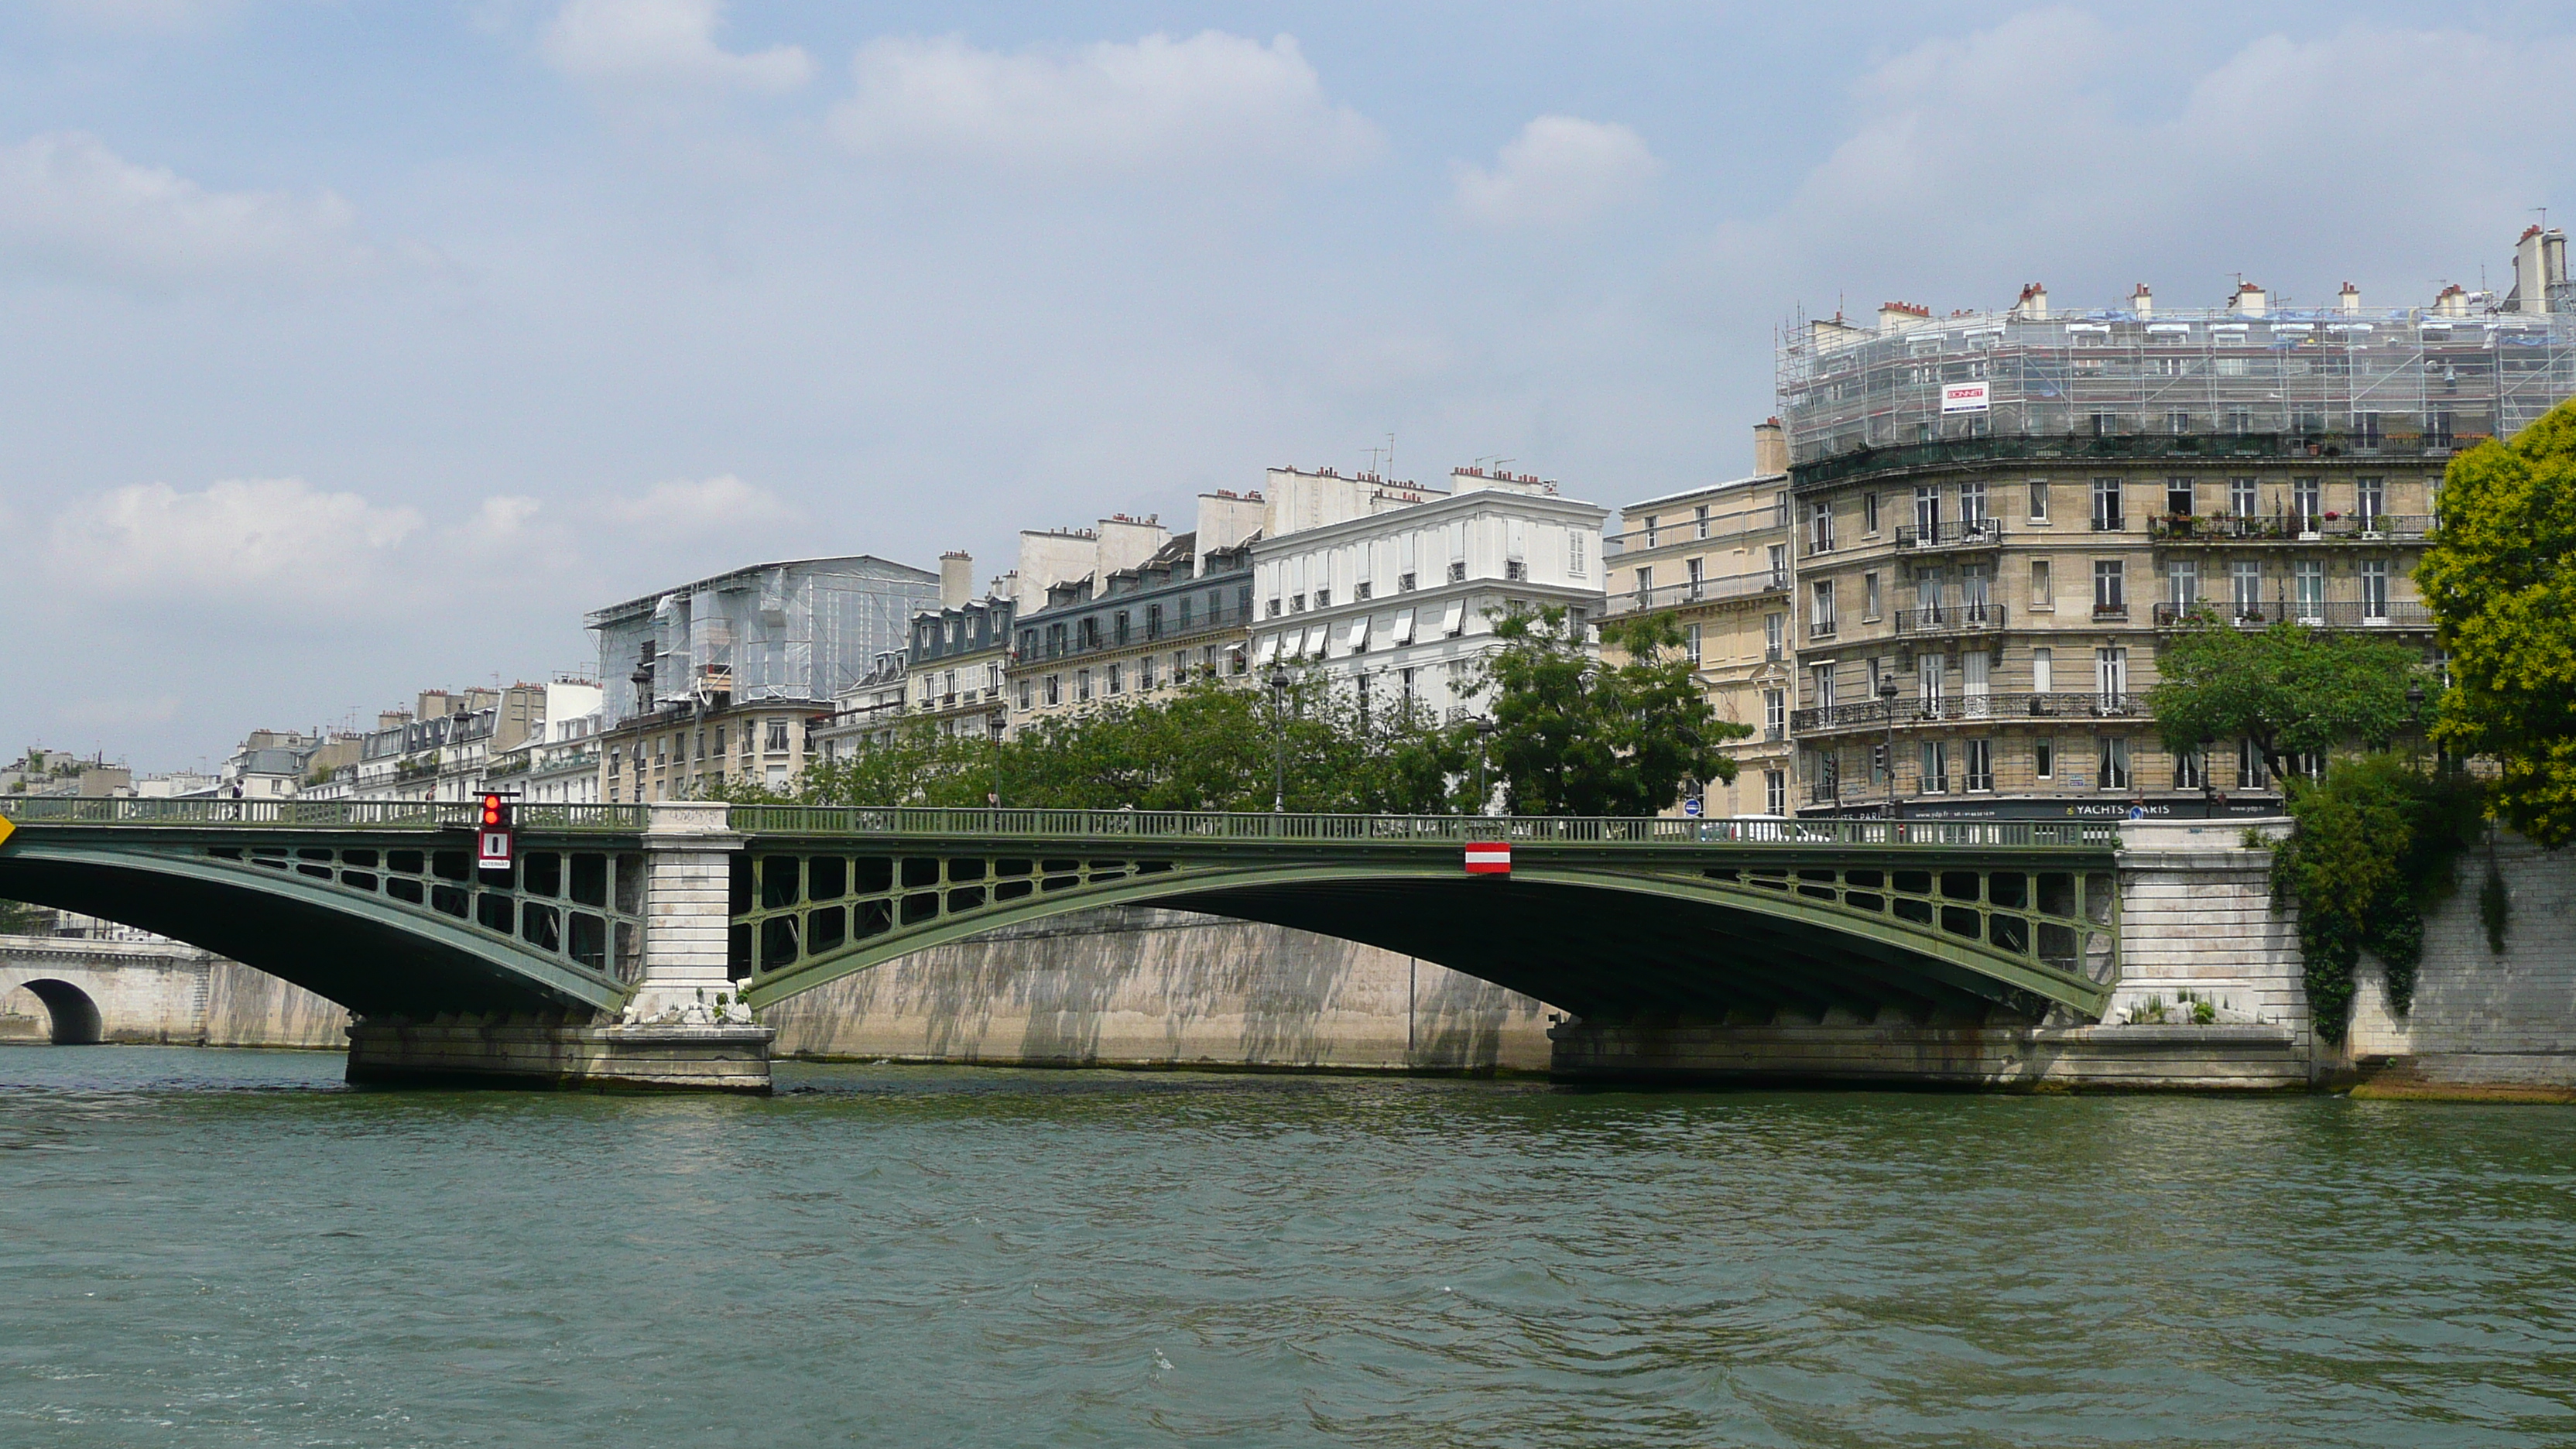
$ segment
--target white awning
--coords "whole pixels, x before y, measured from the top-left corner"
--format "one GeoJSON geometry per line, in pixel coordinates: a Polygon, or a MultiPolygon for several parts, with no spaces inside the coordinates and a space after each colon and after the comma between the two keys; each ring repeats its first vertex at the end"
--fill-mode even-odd
{"type": "Polygon", "coordinates": [[[1299,657],[1313,656],[1319,658],[1329,657],[1327,631],[1324,626],[1310,626],[1302,632],[1297,651],[1299,657]]]}
{"type": "Polygon", "coordinates": [[[1273,662],[1278,656],[1281,641],[1279,636],[1275,634],[1263,635],[1259,643],[1257,658],[1258,663],[1265,666],[1273,662]]]}
{"type": "Polygon", "coordinates": [[[1441,632],[1444,637],[1457,635],[1462,631],[1464,614],[1464,600],[1453,600],[1446,605],[1441,628],[1441,632]]]}
{"type": "Polygon", "coordinates": [[[1344,648],[1345,652],[1351,654],[1363,653],[1367,649],[1371,618],[1365,615],[1348,622],[1344,648]]]}
{"type": "Polygon", "coordinates": [[[1407,645],[1413,642],[1415,611],[1410,607],[1397,610],[1391,641],[1398,646],[1407,645]]]}

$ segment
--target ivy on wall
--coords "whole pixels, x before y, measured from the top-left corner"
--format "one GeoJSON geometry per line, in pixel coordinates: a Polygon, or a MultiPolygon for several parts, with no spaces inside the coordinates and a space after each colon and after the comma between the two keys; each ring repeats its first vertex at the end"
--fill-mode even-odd
{"type": "MultiPolygon", "coordinates": [[[[2323,781],[2294,788],[2289,804],[2295,830],[2275,845],[2272,882],[2276,902],[2297,904],[2305,986],[2316,1030],[2327,1042],[2342,1043],[2348,1032],[2359,952],[2368,948],[2384,965],[2391,1009],[2402,1017],[2410,1012],[2423,946],[2424,912],[2456,889],[2456,860],[2480,835],[2484,791],[2475,781],[2454,772],[2426,773],[2392,753],[2343,760],[2330,767],[2323,781]]],[[[2491,944],[2501,928],[2490,926],[2491,944]]]]}

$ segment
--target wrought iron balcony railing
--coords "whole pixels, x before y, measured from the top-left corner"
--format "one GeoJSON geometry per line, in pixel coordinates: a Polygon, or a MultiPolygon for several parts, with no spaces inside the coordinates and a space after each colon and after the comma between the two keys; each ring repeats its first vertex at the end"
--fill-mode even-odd
{"type": "Polygon", "coordinates": [[[1610,593],[1605,599],[1605,617],[1614,617],[1788,590],[1789,581],[1786,572],[1734,575],[1610,593]]]}
{"type": "Polygon", "coordinates": [[[1893,611],[1894,632],[1900,637],[1928,636],[1933,637],[2002,631],[2006,626],[2006,606],[1993,602],[1944,604],[1893,611]]]}
{"type": "Polygon", "coordinates": [[[2429,607],[2419,601],[2392,601],[2375,607],[2361,601],[2341,600],[2307,603],[2280,600],[2239,604],[2212,599],[2189,604],[2161,603],[2155,606],[2155,625],[2159,628],[2183,627],[2197,620],[2257,629],[2285,621],[2325,628],[2423,630],[2433,627],[2429,607]]]}
{"type": "Polygon", "coordinates": [[[1995,546],[2000,543],[2003,531],[2001,520],[1994,518],[1938,522],[1928,530],[1912,525],[1898,527],[1895,532],[1896,547],[1901,550],[1931,550],[1951,548],[1979,548],[1995,546]]]}
{"type": "Polygon", "coordinates": [[[1829,731],[1944,724],[1969,724],[2033,719],[2143,719],[2149,717],[2143,695],[2132,693],[2101,693],[2019,692],[1983,695],[1946,695],[1936,701],[1904,696],[1890,703],[1875,699],[1793,711],[1791,732],[1802,735],[1829,731]]]}
{"type": "Polygon", "coordinates": [[[2423,542],[2432,536],[2438,519],[2425,515],[2368,514],[2346,513],[2307,515],[2294,513],[2263,516],[2170,516],[2151,519],[2151,536],[2158,542],[2238,544],[2252,542],[2310,543],[2325,542],[2423,542]]]}

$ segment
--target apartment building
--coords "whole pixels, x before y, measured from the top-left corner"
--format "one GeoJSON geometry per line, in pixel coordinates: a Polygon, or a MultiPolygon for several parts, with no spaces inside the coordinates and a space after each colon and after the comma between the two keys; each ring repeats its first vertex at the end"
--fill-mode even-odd
{"type": "Polygon", "coordinates": [[[2563,239],[2534,229],[2516,250],[2517,288],[2504,299],[2448,288],[2423,308],[2368,308],[2349,283],[2325,306],[2294,306],[2244,282],[2216,309],[2162,310],[2143,284],[2119,305],[2064,313],[2033,283],[2008,311],[1934,317],[1928,308],[1888,303],[1870,327],[1833,319],[1796,328],[1780,354],[1780,395],[1791,466],[1798,809],[1814,814],[1891,810],[1926,818],[2251,814],[2277,811],[2281,788],[2244,741],[2217,740],[2169,753],[2144,705],[2161,645],[2183,626],[2262,628],[2282,620],[2379,634],[2432,651],[2430,621],[2411,577],[2431,532],[2442,471],[2456,449],[2518,430],[2576,391],[2576,319],[2568,316],[2563,239]]]}
{"type": "MultiPolygon", "coordinates": [[[[1776,418],[1756,427],[1754,475],[1638,501],[1621,509],[1617,532],[1603,540],[1607,594],[1603,604],[1604,623],[1645,614],[1670,614],[1681,629],[1695,678],[1718,717],[1751,728],[1752,735],[1725,747],[1739,768],[1734,783],[1707,782],[1699,800],[1708,815],[1789,814],[1795,763],[1788,722],[1799,701],[1789,633],[1794,562],[1791,554],[1790,485],[1783,427],[1776,418]]],[[[1605,645],[1604,661],[1617,661],[1620,651],[1605,645]]]]}
{"type": "MultiPolygon", "coordinates": [[[[1481,660],[1496,647],[1492,620],[1510,610],[1563,605],[1588,622],[1601,612],[1604,507],[1557,496],[1556,484],[1533,476],[1453,469],[1448,493],[1403,487],[1380,490],[1367,512],[1262,538],[1252,546],[1251,592],[1261,617],[1252,625],[1251,673],[1266,680],[1277,670],[1313,674],[1367,704],[1413,702],[1448,720],[1482,713],[1487,704],[1469,693],[1481,660]]],[[[1296,516],[1296,482],[1272,474],[1274,501],[1285,493],[1296,516]]]]}
{"type": "Polygon", "coordinates": [[[1090,571],[1045,582],[1046,563],[1024,543],[1019,576],[1024,590],[1036,590],[1035,606],[1013,620],[1014,643],[1005,677],[1011,729],[1117,702],[1147,699],[1200,678],[1236,678],[1246,673],[1245,634],[1252,605],[1250,549],[1265,520],[1265,496],[1220,490],[1198,498],[1195,529],[1159,537],[1146,555],[1123,562],[1110,541],[1110,519],[1097,534],[1101,547],[1090,571]]]}

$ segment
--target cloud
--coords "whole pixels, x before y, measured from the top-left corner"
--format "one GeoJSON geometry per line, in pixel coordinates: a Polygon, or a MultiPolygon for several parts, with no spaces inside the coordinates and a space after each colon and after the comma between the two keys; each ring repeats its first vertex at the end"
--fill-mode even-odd
{"type": "Polygon", "coordinates": [[[811,58],[799,46],[781,45],[747,55],[725,51],[714,40],[723,11],[720,0],[569,0],[547,29],[540,46],[546,58],[559,72],[578,80],[608,84],[695,88],[731,88],[772,93],[798,89],[812,76],[811,58]]]}
{"type": "Polygon", "coordinates": [[[1532,120],[1499,153],[1493,170],[1462,164],[1456,170],[1454,203],[1459,213],[1473,221],[1497,228],[1571,229],[1647,196],[1662,166],[1635,131],[1626,126],[1546,114],[1532,120]]]}
{"type": "Polygon", "coordinates": [[[212,191],[167,169],[139,165],[120,158],[94,135],[54,132],[0,150],[0,265],[15,271],[155,288],[207,281],[335,279],[369,269],[378,259],[357,233],[354,208],[328,190],[300,197],[274,191],[212,191]]]}
{"type": "Polygon", "coordinates": [[[2206,60],[2150,31],[2123,31],[2091,15],[2060,9],[2031,12],[1968,35],[1927,42],[1880,65],[1853,88],[1852,128],[1769,218],[1725,228],[1707,270],[1825,294],[1851,287],[1946,307],[2008,303],[2014,283],[2044,277],[2066,303],[2106,306],[2143,279],[2167,306],[2219,306],[2237,270],[2301,300],[2323,300],[2341,280],[2358,279],[2372,305],[2429,302],[2437,276],[2499,254],[2535,199],[2565,188],[2576,123],[2567,110],[2527,104],[2576,66],[2576,39],[2349,28],[2311,40],[2263,35],[2206,60]],[[2415,178],[2440,204],[2409,205],[2394,178],[2415,178]],[[1933,295],[1923,287],[1974,284],[1975,295],[1933,295]],[[2372,90],[2370,106],[2345,104],[2357,85],[2372,90]]]}
{"type": "Polygon", "coordinates": [[[978,50],[957,37],[880,39],[860,49],[854,61],[855,91],[830,114],[831,132],[852,151],[875,158],[959,161],[1007,168],[1098,175],[1204,171],[1243,164],[1331,169],[1352,163],[1374,151],[1378,133],[1363,117],[1329,101],[1293,37],[1279,36],[1267,44],[1210,30],[1184,39],[1156,33],[1132,43],[1094,43],[1055,53],[978,50]]]}
{"type": "Polygon", "coordinates": [[[700,480],[670,480],[653,486],[640,495],[609,500],[602,511],[614,522],[632,528],[675,534],[737,529],[792,520],[797,512],[772,494],[729,473],[700,480]]]}
{"type": "Polygon", "coordinates": [[[181,492],[161,483],[128,486],[76,501],[55,516],[48,564],[58,583],[89,597],[228,602],[314,603],[348,599],[382,584],[386,564],[423,523],[413,508],[379,506],[355,494],[318,491],[299,478],[220,481],[199,492],[181,492]]]}

